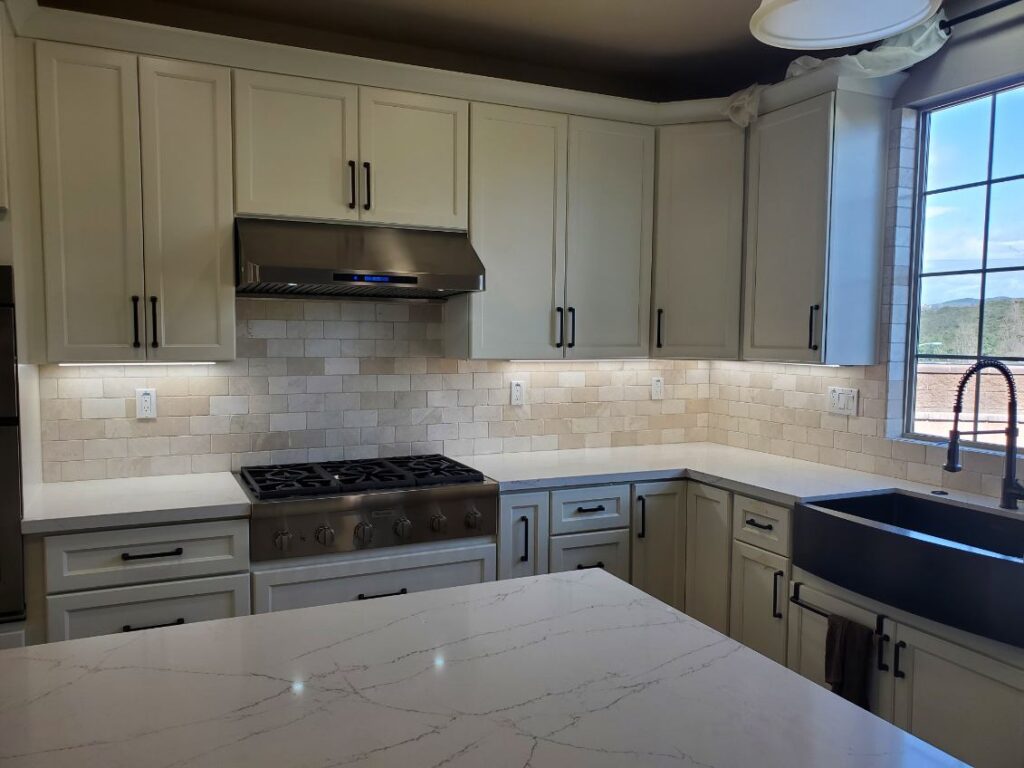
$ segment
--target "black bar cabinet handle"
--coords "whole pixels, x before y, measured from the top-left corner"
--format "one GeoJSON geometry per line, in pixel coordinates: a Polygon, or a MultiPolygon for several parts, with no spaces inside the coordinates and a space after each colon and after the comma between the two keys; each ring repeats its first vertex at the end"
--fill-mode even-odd
{"type": "Polygon", "coordinates": [[[524,553],[520,558],[520,562],[529,562],[529,545],[530,541],[529,530],[529,517],[525,515],[520,517],[520,521],[524,524],[524,553]]]}
{"type": "Polygon", "coordinates": [[[365,174],[366,192],[366,200],[362,208],[367,211],[371,210],[372,205],[371,184],[371,165],[369,161],[364,161],[363,166],[365,174]]]}
{"type": "Polygon", "coordinates": [[[893,676],[896,678],[905,678],[906,674],[900,668],[900,658],[901,650],[907,647],[907,644],[903,641],[898,641],[894,647],[893,676]]]}
{"type": "Polygon", "coordinates": [[[348,209],[355,209],[357,204],[356,173],[356,160],[348,160],[349,173],[350,193],[350,201],[348,205],[348,209]]]}
{"type": "Polygon", "coordinates": [[[603,569],[605,568],[603,561],[599,561],[592,565],[588,565],[578,564],[576,567],[577,570],[581,570],[594,569],[598,568],[603,569]]]}
{"type": "Polygon", "coordinates": [[[656,348],[663,348],[662,325],[664,310],[660,308],[657,310],[656,331],[656,348]]]}
{"type": "Polygon", "coordinates": [[[407,588],[402,588],[395,592],[377,594],[375,595],[368,595],[363,593],[357,594],[357,600],[369,600],[395,596],[407,594],[408,592],[407,588]]]}
{"type": "Polygon", "coordinates": [[[158,312],[157,307],[158,299],[155,295],[150,297],[152,320],[152,336],[151,347],[155,349],[159,347],[158,320],[158,312]]]}
{"type": "Polygon", "coordinates": [[[646,536],[646,500],[645,496],[638,496],[637,499],[640,505],[640,529],[637,535],[637,538],[644,539],[646,536]]]}
{"type": "Polygon", "coordinates": [[[772,611],[773,618],[782,619],[784,614],[779,610],[779,604],[778,600],[779,596],[779,577],[782,577],[786,574],[781,570],[776,570],[773,575],[772,611]]]}
{"type": "Polygon", "coordinates": [[[134,294],[131,298],[133,309],[133,329],[134,333],[133,344],[132,343],[133,348],[140,348],[141,346],[140,338],[139,315],[139,309],[140,297],[134,294]]]}
{"type": "Polygon", "coordinates": [[[173,550],[140,554],[131,554],[127,552],[122,552],[121,557],[122,561],[129,561],[181,556],[183,553],[183,547],[178,547],[173,550]]]}
{"type": "Polygon", "coordinates": [[[567,345],[568,348],[574,348],[576,345],[576,312],[575,308],[570,306],[568,310],[570,318],[570,340],[567,345]]]}
{"type": "Polygon", "coordinates": [[[138,626],[133,627],[132,625],[126,624],[122,626],[122,632],[132,632],[160,628],[182,625],[186,623],[184,618],[178,618],[175,620],[170,622],[150,625],[138,626]]]}
{"type": "Polygon", "coordinates": [[[556,308],[557,320],[557,335],[556,348],[562,348],[564,345],[564,308],[560,306],[556,308]]]}
{"type": "Polygon", "coordinates": [[[890,667],[884,661],[884,644],[890,641],[890,636],[884,632],[884,622],[886,618],[884,615],[877,615],[876,620],[875,635],[878,636],[876,666],[878,671],[889,671],[890,667]]]}
{"type": "Polygon", "coordinates": [[[816,351],[819,347],[814,342],[815,314],[820,308],[820,304],[810,305],[808,327],[808,349],[816,351]]]}
{"type": "Polygon", "coordinates": [[[753,518],[749,518],[745,520],[745,524],[754,528],[765,531],[769,531],[773,530],[773,525],[760,523],[753,518]]]}
{"type": "Polygon", "coordinates": [[[606,509],[604,505],[597,505],[593,507],[585,507],[579,506],[576,510],[577,513],[591,513],[602,512],[606,509]]]}

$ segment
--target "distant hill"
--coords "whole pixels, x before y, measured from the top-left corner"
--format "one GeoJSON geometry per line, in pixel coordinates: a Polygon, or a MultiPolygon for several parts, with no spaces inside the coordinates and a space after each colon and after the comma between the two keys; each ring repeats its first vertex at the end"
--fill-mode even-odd
{"type": "MultiPolygon", "coordinates": [[[[972,298],[950,300],[935,304],[922,306],[918,343],[918,354],[967,355],[972,356],[977,353],[977,335],[979,300],[972,298]]],[[[998,356],[1024,357],[1024,298],[997,297],[986,300],[983,354],[998,356]]]]}

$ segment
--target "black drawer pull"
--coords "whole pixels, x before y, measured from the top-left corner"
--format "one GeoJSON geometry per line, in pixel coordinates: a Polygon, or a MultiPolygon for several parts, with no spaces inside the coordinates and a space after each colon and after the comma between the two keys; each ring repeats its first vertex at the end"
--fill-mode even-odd
{"type": "Polygon", "coordinates": [[[158,311],[157,307],[158,299],[156,296],[150,296],[152,323],[152,335],[151,348],[159,348],[158,315],[158,311]]]}
{"type": "Polygon", "coordinates": [[[568,348],[574,348],[576,345],[576,309],[573,307],[568,307],[568,311],[570,319],[570,340],[567,345],[568,348]]]}
{"type": "Polygon", "coordinates": [[[529,562],[529,546],[530,542],[529,527],[529,517],[525,515],[520,517],[520,521],[524,524],[524,553],[520,558],[520,562],[529,562]]]}
{"type": "Polygon", "coordinates": [[[358,594],[357,600],[369,600],[395,596],[407,594],[408,592],[407,588],[402,588],[395,592],[385,593],[373,595],[369,595],[362,593],[358,594]]]}
{"type": "Polygon", "coordinates": [[[132,625],[128,624],[122,626],[122,632],[131,632],[182,625],[186,623],[184,618],[179,618],[173,621],[165,623],[133,627],[132,625]]]}
{"type": "Polygon", "coordinates": [[[907,647],[906,641],[900,641],[895,644],[894,650],[893,673],[894,678],[905,678],[906,674],[900,668],[900,660],[901,650],[907,647]]]}
{"type": "Polygon", "coordinates": [[[645,496],[638,496],[637,499],[640,504],[640,529],[637,535],[637,538],[644,539],[646,536],[646,500],[645,496]]]}
{"type": "Polygon", "coordinates": [[[131,298],[133,309],[133,341],[132,346],[137,349],[141,347],[140,336],[139,309],[140,297],[134,294],[131,298]]]}
{"type": "Polygon", "coordinates": [[[603,561],[599,561],[592,565],[587,565],[579,564],[575,567],[578,570],[596,569],[597,568],[604,569],[605,565],[603,561]]]}
{"type": "Polygon", "coordinates": [[[122,561],[128,561],[181,556],[183,553],[183,547],[178,547],[173,550],[140,554],[131,554],[127,552],[122,552],[121,557],[122,561]]]}
{"type": "Polygon", "coordinates": [[[808,327],[808,349],[816,352],[819,348],[818,344],[814,343],[815,317],[815,313],[820,309],[820,305],[814,304],[815,305],[810,305],[808,327]]]}
{"type": "Polygon", "coordinates": [[[664,310],[659,308],[656,315],[657,318],[656,323],[656,348],[663,348],[662,325],[664,310]]]}
{"type": "Polygon", "coordinates": [[[890,641],[890,636],[884,632],[884,622],[886,617],[883,615],[876,616],[876,624],[875,633],[878,638],[877,645],[877,651],[876,666],[878,671],[889,671],[890,667],[884,661],[884,644],[890,641]]]}
{"type": "Polygon", "coordinates": [[[366,193],[366,201],[364,202],[363,209],[367,211],[370,211],[372,207],[371,182],[371,166],[370,162],[363,161],[363,165],[365,173],[366,193]]]}
{"type": "Polygon", "coordinates": [[[773,525],[760,523],[753,518],[749,518],[745,520],[745,524],[760,530],[767,531],[773,530],[773,525]]]}
{"type": "Polygon", "coordinates": [[[779,609],[779,577],[782,577],[786,574],[781,570],[777,570],[773,575],[772,613],[773,618],[779,619],[783,618],[783,614],[779,609]]]}
{"type": "Polygon", "coordinates": [[[593,507],[585,507],[579,506],[576,510],[577,513],[591,513],[602,512],[606,510],[605,505],[597,505],[593,507]]]}
{"type": "Polygon", "coordinates": [[[348,205],[348,209],[356,209],[356,203],[357,194],[356,187],[356,163],[353,159],[348,161],[349,172],[350,194],[350,201],[348,205]]]}
{"type": "Polygon", "coordinates": [[[557,316],[557,340],[555,344],[555,348],[562,348],[564,345],[564,308],[560,306],[555,309],[557,316]]]}

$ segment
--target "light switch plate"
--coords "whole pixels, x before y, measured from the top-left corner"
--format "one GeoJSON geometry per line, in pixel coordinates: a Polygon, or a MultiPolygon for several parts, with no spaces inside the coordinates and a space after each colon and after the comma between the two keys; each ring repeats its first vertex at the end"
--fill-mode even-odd
{"type": "Polygon", "coordinates": [[[855,388],[828,387],[828,412],[838,415],[856,416],[858,413],[858,404],[859,390],[855,388]]]}
{"type": "Polygon", "coordinates": [[[155,388],[136,388],[136,418],[141,420],[144,419],[153,419],[157,418],[157,393],[155,388]]]}
{"type": "Polygon", "coordinates": [[[652,377],[651,382],[651,400],[662,400],[664,397],[664,381],[663,377],[652,377]]]}
{"type": "Polygon", "coordinates": [[[521,406],[525,404],[525,386],[523,381],[517,380],[513,380],[510,384],[510,404],[513,406],[521,406]]]}

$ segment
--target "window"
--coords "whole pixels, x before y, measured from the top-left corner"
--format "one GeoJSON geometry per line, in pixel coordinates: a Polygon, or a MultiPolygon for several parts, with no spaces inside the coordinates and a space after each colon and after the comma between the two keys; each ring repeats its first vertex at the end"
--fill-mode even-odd
{"type": "MultiPolygon", "coordinates": [[[[950,428],[955,387],[965,369],[981,356],[1001,358],[1017,375],[1024,374],[1024,85],[922,113],[920,175],[917,204],[916,318],[910,347],[907,431],[913,435],[946,436],[950,428]]],[[[972,382],[965,396],[962,429],[1003,429],[1006,415],[1006,387],[998,373],[986,373],[972,382]]],[[[1006,438],[998,434],[978,436],[978,442],[1003,445],[1006,438]]]]}

